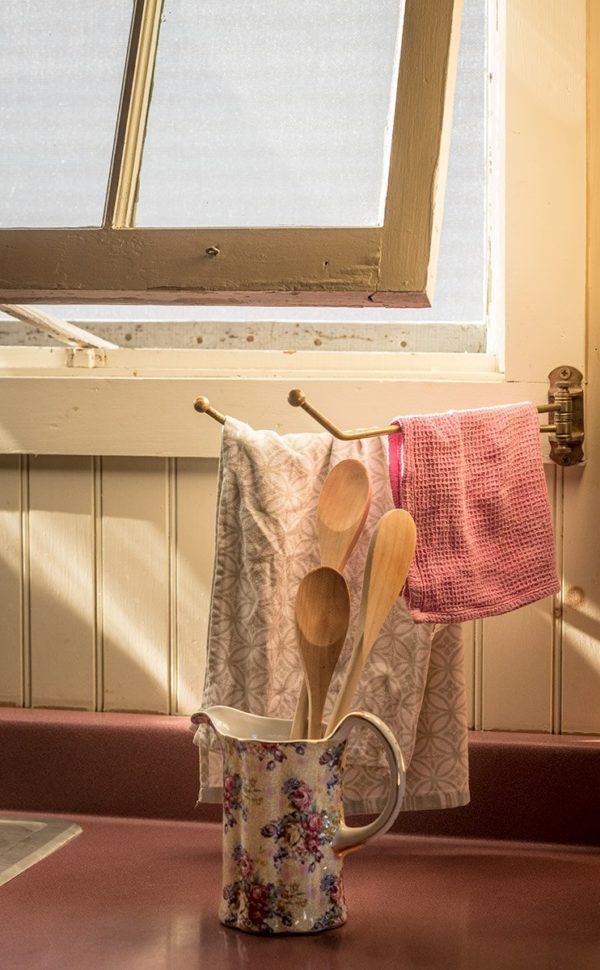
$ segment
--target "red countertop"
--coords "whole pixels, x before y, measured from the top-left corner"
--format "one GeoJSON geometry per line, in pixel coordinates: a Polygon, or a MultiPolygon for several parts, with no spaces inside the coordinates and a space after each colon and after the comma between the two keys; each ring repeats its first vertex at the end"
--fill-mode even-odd
{"type": "Polygon", "coordinates": [[[343,928],[308,937],[259,938],[220,926],[216,914],[221,882],[221,831],[217,824],[70,816],[83,827],[82,834],[0,889],[0,967],[4,970],[252,970],[366,970],[597,970],[600,965],[600,851],[569,847],[387,835],[347,858],[344,871],[350,918],[343,928]]]}

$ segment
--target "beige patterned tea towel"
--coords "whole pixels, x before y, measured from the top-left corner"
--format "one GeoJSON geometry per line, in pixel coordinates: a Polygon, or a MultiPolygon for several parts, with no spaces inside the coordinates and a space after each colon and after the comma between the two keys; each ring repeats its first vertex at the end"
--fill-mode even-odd
{"type": "MultiPolygon", "coordinates": [[[[295,637],[294,606],[297,588],[304,574],[319,564],[316,511],[319,493],[328,471],[343,458],[356,458],[365,464],[372,482],[372,503],[366,526],[344,571],[350,591],[352,611],[348,637],[324,712],[326,721],[341,679],[344,662],[350,654],[358,617],[364,567],[370,536],[381,515],[393,507],[384,439],[374,438],[343,442],[321,433],[279,435],[271,431],[257,431],[229,417],[223,428],[216,529],[216,549],[203,706],[223,704],[265,716],[292,717],[303,677],[295,637]]],[[[415,624],[400,597],[389,615],[372,650],[352,707],[375,713],[388,724],[396,736],[408,768],[404,810],[454,807],[468,803],[467,729],[461,632],[460,625],[415,624]]],[[[370,735],[354,732],[349,743],[345,788],[347,814],[380,811],[385,800],[386,778],[383,755],[370,735]]],[[[207,727],[199,726],[194,739],[200,750],[200,801],[221,801],[221,758],[218,744],[207,727]]]]}

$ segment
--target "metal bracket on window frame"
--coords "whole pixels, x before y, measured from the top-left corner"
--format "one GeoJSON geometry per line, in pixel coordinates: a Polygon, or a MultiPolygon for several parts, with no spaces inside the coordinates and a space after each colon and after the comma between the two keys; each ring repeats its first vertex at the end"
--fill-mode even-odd
{"type": "Polygon", "coordinates": [[[541,426],[540,430],[550,434],[550,457],[557,465],[570,466],[581,463],[584,459],[583,451],[584,429],[583,374],[576,368],[569,365],[563,365],[552,370],[549,375],[548,405],[538,406],[538,412],[550,414],[551,424],[541,426]]]}

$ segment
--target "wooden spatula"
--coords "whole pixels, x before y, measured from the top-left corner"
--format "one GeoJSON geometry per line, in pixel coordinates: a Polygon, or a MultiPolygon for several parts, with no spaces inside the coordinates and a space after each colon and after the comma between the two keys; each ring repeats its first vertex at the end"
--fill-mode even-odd
{"type": "Polygon", "coordinates": [[[395,509],[384,514],[379,521],[371,538],[365,570],[356,642],[352,651],[342,684],[328,723],[326,733],[330,732],[350,710],[352,701],[360,676],[376,638],[388,614],[400,593],[407,577],[413,557],[416,543],[416,530],[414,521],[407,511],[395,509]]]}

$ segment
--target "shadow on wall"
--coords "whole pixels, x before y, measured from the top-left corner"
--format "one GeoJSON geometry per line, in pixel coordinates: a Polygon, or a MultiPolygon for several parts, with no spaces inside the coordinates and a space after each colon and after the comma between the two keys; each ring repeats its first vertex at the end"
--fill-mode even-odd
{"type": "Polygon", "coordinates": [[[2,598],[8,601],[2,660],[2,703],[87,709],[188,713],[198,706],[202,686],[206,625],[212,573],[216,460],[184,460],[179,481],[177,461],[160,459],[57,457],[23,458],[5,456],[0,463],[0,574],[2,598]]]}

